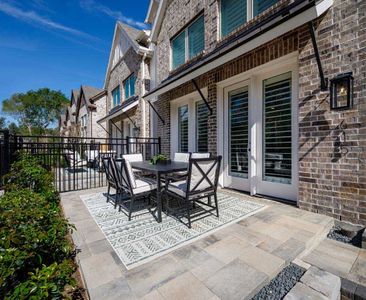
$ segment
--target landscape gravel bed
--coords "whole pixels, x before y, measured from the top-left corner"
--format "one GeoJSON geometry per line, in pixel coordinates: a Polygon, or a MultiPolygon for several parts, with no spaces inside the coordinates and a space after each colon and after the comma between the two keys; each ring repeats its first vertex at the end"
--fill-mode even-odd
{"type": "Polygon", "coordinates": [[[298,282],[305,272],[305,269],[293,264],[286,267],[274,278],[253,297],[252,300],[278,300],[283,299],[286,295],[295,285],[298,282]]]}
{"type": "Polygon", "coordinates": [[[345,243],[350,244],[357,247],[362,248],[362,235],[365,229],[363,228],[364,229],[356,228],[353,233],[344,229],[346,228],[342,228],[342,226],[336,224],[332,227],[327,236],[330,239],[345,243]]]}

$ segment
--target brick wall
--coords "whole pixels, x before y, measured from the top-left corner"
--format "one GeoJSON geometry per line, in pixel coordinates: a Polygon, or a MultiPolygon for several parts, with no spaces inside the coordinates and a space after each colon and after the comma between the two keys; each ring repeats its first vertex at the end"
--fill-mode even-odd
{"type": "MultiPolygon", "coordinates": [[[[299,195],[298,204],[301,208],[329,215],[342,220],[366,224],[366,84],[365,80],[366,68],[366,2],[353,0],[335,0],[334,5],[326,14],[318,19],[315,25],[318,45],[325,74],[329,79],[341,73],[352,71],[355,78],[354,93],[354,108],[346,111],[330,111],[329,92],[319,92],[320,83],[319,74],[307,25],[296,29],[199,77],[197,81],[201,88],[208,87],[208,100],[214,112],[209,119],[209,151],[217,153],[217,115],[216,108],[217,90],[216,83],[295,51],[299,52],[299,120],[299,195]]],[[[161,96],[155,104],[158,110],[165,120],[165,126],[158,120],[158,134],[162,139],[163,153],[170,155],[170,101],[194,91],[192,83],[187,83],[161,96]]],[[[174,20],[174,16],[168,16],[162,29],[165,33],[174,32],[176,27],[167,25],[174,20]]],[[[167,68],[161,61],[162,69],[158,69],[160,81],[170,74],[167,68]]],[[[157,47],[162,51],[168,46],[163,38],[157,47]]],[[[189,5],[194,5],[195,1],[188,1],[189,5]]],[[[212,6],[217,1],[210,1],[212,6]]]]}
{"type": "MultiPolygon", "coordinates": [[[[142,75],[141,68],[142,56],[136,53],[132,47],[131,47],[117,64],[112,68],[106,89],[108,93],[106,98],[107,106],[107,112],[112,108],[112,92],[119,84],[121,99],[123,103],[125,90],[124,92],[123,83],[133,72],[136,75],[135,92],[139,97],[139,104],[133,115],[131,115],[131,118],[134,122],[136,126],[140,128],[140,135],[141,137],[143,132],[142,127],[142,110],[144,107],[146,116],[145,121],[145,130],[148,136],[149,134],[149,109],[147,103],[146,106],[141,98],[141,95],[144,94],[142,90],[142,85],[144,85],[146,91],[149,86],[149,80],[145,80],[145,82],[142,82],[142,75]]],[[[147,58],[145,64],[145,77],[149,78],[149,72],[148,68],[149,62],[147,58]]],[[[125,118],[125,116],[120,116],[117,120],[119,121],[125,118]]]]}
{"type": "Polygon", "coordinates": [[[319,82],[317,66],[315,61],[308,31],[303,29],[299,34],[299,46],[300,50],[299,61],[299,152],[299,206],[304,209],[329,215],[339,219],[366,224],[366,170],[365,166],[366,158],[366,88],[365,84],[366,62],[366,1],[336,0],[333,6],[324,17],[318,20],[317,33],[317,38],[323,66],[326,77],[331,78],[340,73],[352,71],[355,78],[354,89],[354,109],[343,111],[329,111],[329,92],[319,92],[319,82]]]}

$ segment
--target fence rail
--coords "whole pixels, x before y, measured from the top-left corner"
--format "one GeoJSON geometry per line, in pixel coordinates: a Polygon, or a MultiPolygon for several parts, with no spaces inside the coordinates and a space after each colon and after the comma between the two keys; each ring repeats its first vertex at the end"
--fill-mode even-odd
{"type": "Polygon", "coordinates": [[[71,137],[53,136],[24,136],[12,135],[7,131],[0,131],[0,186],[3,182],[3,177],[9,170],[11,164],[16,158],[18,151],[26,152],[39,158],[44,167],[53,172],[54,176],[54,183],[57,190],[61,192],[73,191],[91,188],[101,187],[107,184],[102,162],[103,157],[120,157],[124,154],[141,153],[146,161],[161,152],[161,143],[159,138],[143,138],[137,137],[115,138],[71,137]]]}

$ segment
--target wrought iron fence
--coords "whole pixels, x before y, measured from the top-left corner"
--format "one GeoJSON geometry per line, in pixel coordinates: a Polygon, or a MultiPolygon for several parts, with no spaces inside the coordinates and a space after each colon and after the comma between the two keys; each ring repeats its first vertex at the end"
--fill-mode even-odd
{"type": "Polygon", "coordinates": [[[103,157],[120,157],[124,154],[141,153],[146,160],[160,153],[161,149],[160,138],[141,138],[137,137],[117,138],[70,137],[54,136],[18,136],[9,134],[6,130],[0,133],[0,174],[2,183],[2,176],[8,172],[11,164],[15,160],[17,151],[25,152],[38,157],[42,163],[44,167],[53,172],[54,176],[54,183],[57,190],[63,192],[80,190],[105,186],[107,182],[102,163],[103,157]]]}

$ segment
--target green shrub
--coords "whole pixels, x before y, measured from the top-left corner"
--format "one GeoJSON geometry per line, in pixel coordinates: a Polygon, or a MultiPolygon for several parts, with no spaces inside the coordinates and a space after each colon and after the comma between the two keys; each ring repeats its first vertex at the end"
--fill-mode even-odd
{"type": "Polygon", "coordinates": [[[75,281],[72,276],[76,268],[72,258],[73,254],[73,246],[67,238],[67,234],[72,230],[73,226],[64,219],[59,204],[59,196],[52,186],[53,179],[52,174],[40,166],[38,160],[29,155],[21,154],[18,161],[13,164],[10,172],[6,177],[6,192],[0,199],[0,299],[61,299],[65,285],[75,286],[75,281]]]}
{"type": "Polygon", "coordinates": [[[69,260],[66,260],[60,264],[54,263],[49,266],[45,266],[41,269],[37,269],[33,272],[29,273],[30,277],[28,280],[18,285],[12,294],[5,298],[11,300],[26,299],[60,299],[64,298],[63,292],[66,285],[76,285],[76,280],[70,276],[75,272],[75,266],[73,262],[69,260]]]}
{"type": "Polygon", "coordinates": [[[18,160],[12,164],[10,171],[4,178],[5,186],[5,190],[12,190],[22,188],[26,188],[38,193],[54,193],[53,180],[53,174],[41,166],[40,161],[36,157],[29,154],[20,152],[18,160]]]}

